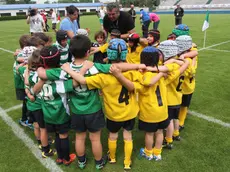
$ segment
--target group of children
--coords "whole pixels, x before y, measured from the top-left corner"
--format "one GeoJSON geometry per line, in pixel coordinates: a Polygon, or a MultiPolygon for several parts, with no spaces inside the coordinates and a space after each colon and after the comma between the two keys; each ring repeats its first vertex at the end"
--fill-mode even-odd
{"type": "Polygon", "coordinates": [[[140,155],[148,160],[161,161],[162,147],[173,149],[173,140],[180,140],[180,129],[184,129],[184,123],[195,86],[195,76],[197,65],[197,49],[190,36],[188,26],[182,24],[175,27],[167,40],[160,42],[160,32],[156,30],[149,30],[147,38],[142,38],[136,33],[130,35],[127,41],[121,40],[119,30],[112,30],[109,42],[106,43],[106,38],[104,32],[100,31],[95,34],[96,43],[92,43],[88,37],[80,34],[68,40],[66,31],[59,30],[56,34],[56,43],[52,44],[52,40],[43,33],[35,34],[31,36],[23,35],[19,40],[21,49],[15,52],[15,58],[14,73],[17,98],[23,101],[23,116],[20,122],[25,125],[29,115],[29,123],[34,122],[34,132],[42,151],[42,157],[52,156],[57,153],[56,164],[70,165],[77,157],[78,168],[84,169],[87,163],[85,148],[85,142],[88,131],[97,170],[102,169],[108,160],[111,164],[116,163],[116,154],[118,134],[123,127],[124,151],[124,170],[131,170],[133,145],[132,132],[136,119],[138,119],[138,129],[145,132],[144,148],[140,148],[140,155]],[[108,154],[103,157],[103,147],[101,141],[101,131],[105,126],[108,130],[108,154]],[[76,131],[75,144],[76,155],[70,153],[70,149],[68,133],[70,128],[76,131]],[[48,138],[48,132],[55,132],[55,150],[51,149],[48,138]],[[88,59],[94,53],[93,63],[88,59]]]}

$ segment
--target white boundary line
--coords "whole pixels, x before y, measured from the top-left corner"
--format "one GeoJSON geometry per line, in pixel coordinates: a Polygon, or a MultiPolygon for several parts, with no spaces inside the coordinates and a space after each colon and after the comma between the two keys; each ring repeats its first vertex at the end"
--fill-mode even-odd
{"type": "Polygon", "coordinates": [[[5,49],[0,47],[0,50],[10,53],[15,53],[13,51],[5,49]]]}
{"type": "Polygon", "coordinates": [[[16,105],[5,110],[6,113],[20,108],[22,107],[22,104],[18,104],[20,105],[16,105]]]}
{"type": "Polygon", "coordinates": [[[230,50],[226,50],[212,49],[204,49],[207,51],[212,51],[221,52],[230,53],[230,50]]]}
{"type": "MultiPolygon", "coordinates": [[[[59,167],[57,165],[51,158],[42,158],[41,153],[41,152],[38,148],[38,146],[34,144],[33,140],[26,135],[28,134],[25,134],[24,130],[18,126],[18,124],[13,121],[11,117],[9,117],[7,113],[0,107],[0,116],[3,120],[12,130],[16,137],[18,137],[31,151],[35,157],[39,160],[42,165],[50,171],[55,172],[63,172],[63,170],[59,167]]],[[[19,107],[18,105],[11,108],[10,109],[12,110],[17,108],[19,107]]],[[[9,109],[8,110],[9,112],[9,109]]]]}
{"type": "Polygon", "coordinates": [[[199,118],[206,120],[210,122],[212,122],[220,125],[227,128],[230,128],[230,123],[226,123],[222,121],[212,117],[208,116],[205,115],[194,111],[188,111],[188,113],[199,118]]]}
{"type": "Polygon", "coordinates": [[[224,44],[229,43],[230,41],[229,39],[229,41],[225,41],[217,44],[214,44],[210,46],[203,48],[202,48],[197,51],[201,51],[214,47],[224,44]]]}

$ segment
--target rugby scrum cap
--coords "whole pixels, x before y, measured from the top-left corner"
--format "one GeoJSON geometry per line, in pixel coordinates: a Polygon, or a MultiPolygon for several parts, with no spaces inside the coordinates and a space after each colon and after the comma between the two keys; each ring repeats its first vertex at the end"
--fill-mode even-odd
{"type": "Polygon", "coordinates": [[[172,40],[167,40],[162,42],[161,42],[158,47],[159,50],[163,53],[164,57],[164,61],[165,61],[171,57],[173,57],[177,55],[178,53],[178,46],[176,42],[172,40]]]}
{"type": "Polygon", "coordinates": [[[81,35],[88,36],[88,33],[86,29],[78,29],[77,31],[77,35],[81,35]]]}
{"type": "Polygon", "coordinates": [[[183,35],[190,35],[189,28],[186,24],[180,24],[176,26],[175,27],[172,31],[172,33],[174,33],[177,37],[183,35]]]}
{"type": "Polygon", "coordinates": [[[176,42],[178,45],[178,54],[179,54],[190,49],[191,47],[192,49],[192,38],[190,36],[184,35],[182,36],[180,36],[176,38],[176,42]]]}
{"type": "Polygon", "coordinates": [[[59,43],[60,42],[63,40],[67,39],[68,36],[66,31],[62,30],[58,30],[56,33],[56,39],[59,43]]]}
{"type": "Polygon", "coordinates": [[[109,45],[107,51],[107,55],[109,60],[114,61],[124,61],[126,60],[126,56],[128,51],[127,52],[127,47],[126,42],[122,39],[115,38],[111,40],[110,39],[109,45]]]}
{"type": "Polygon", "coordinates": [[[140,38],[139,34],[135,33],[133,33],[129,35],[128,40],[129,41],[136,43],[138,43],[140,39],[140,38]]]}

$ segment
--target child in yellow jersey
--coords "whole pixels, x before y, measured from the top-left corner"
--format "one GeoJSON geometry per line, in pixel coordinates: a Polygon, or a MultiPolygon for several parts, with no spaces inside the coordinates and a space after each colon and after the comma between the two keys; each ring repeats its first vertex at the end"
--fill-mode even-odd
{"type": "Polygon", "coordinates": [[[128,43],[128,53],[126,59],[127,62],[130,63],[136,64],[140,64],[140,54],[144,48],[145,47],[149,44],[142,42],[139,35],[135,33],[134,33],[130,35],[129,34],[128,43]]]}
{"type": "Polygon", "coordinates": [[[187,55],[196,55],[197,51],[196,47],[192,49],[193,43],[192,44],[192,39],[190,36],[184,35],[182,36],[177,37],[176,41],[178,45],[179,48],[179,52],[180,56],[184,57],[190,61],[189,66],[187,70],[185,71],[184,75],[185,75],[183,84],[181,86],[183,95],[182,98],[182,102],[179,114],[180,127],[184,128],[184,123],[187,113],[187,111],[191,101],[192,95],[195,89],[195,76],[197,65],[197,57],[187,55]]]}
{"type": "Polygon", "coordinates": [[[170,122],[169,126],[167,127],[165,140],[164,145],[165,148],[172,149],[173,147],[173,135],[174,133],[177,137],[178,136],[179,128],[179,123],[178,118],[180,107],[182,97],[181,86],[182,82],[183,84],[184,76],[180,75],[185,71],[189,64],[189,60],[185,60],[185,64],[182,60],[177,63],[175,63],[177,61],[176,59],[178,52],[178,46],[176,42],[171,40],[169,40],[161,42],[158,48],[163,54],[164,56],[164,66],[168,68],[169,74],[166,80],[167,92],[168,113],[170,122]],[[174,60],[175,62],[173,63],[169,63],[169,61],[171,61],[174,60]]]}
{"type": "MultiPolygon", "coordinates": [[[[106,52],[109,45],[109,43],[107,43],[103,44],[103,45],[99,47],[95,47],[93,48],[92,46],[91,50],[90,55],[94,54],[98,52],[105,53],[106,52]]],[[[110,36],[110,40],[111,40],[115,38],[120,38],[121,34],[119,30],[115,29],[114,28],[111,32],[110,36]]],[[[105,59],[104,60],[105,62],[105,59]]]]}
{"type": "MultiPolygon", "coordinates": [[[[157,161],[161,160],[162,145],[163,139],[163,129],[167,128],[169,124],[168,116],[167,101],[167,95],[166,86],[164,81],[163,74],[154,73],[150,72],[145,72],[143,75],[144,85],[149,85],[152,79],[150,78],[158,76],[158,80],[155,84],[150,87],[145,87],[139,91],[139,105],[140,109],[139,118],[139,129],[145,132],[145,148],[141,148],[140,152],[140,156],[142,156],[149,160],[153,159],[157,161]],[[153,149],[153,147],[154,137],[155,139],[155,144],[153,149]]],[[[144,48],[141,54],[141,62],[147,66],[154,67],[158,67],[159,59],[159,50],[151,46],[147,46],[149,47],[144,48]]]]}
{"type": "MultiPolygon", "coordinates": [[[[138,71],[130,71],[126,72],[121,75],[118,73],[116,68],[110,70],[116,75],[116,79],[112,74],[99,74],[85,78],[75,72],[73,72],[64,66],[62,68],[74,78],[78,83],[83,84],[87,84],[89,90],[98,88],[102,90],[104,102],[105,112],[107,120],[106,126],[109,131],[108,145],[109,151],[109,163],[116,163],[116,151],[117,147],[118,131],[123,127],[124,147],[124,152],[125,156],[124,161],[124,169],[126,170],[131,169],[131,157],[133,148],[132,133],[131,131],[134,127],[135,122],[135,118],[138,114],[139,110],[138,104],[133,90],[139,86],[138,79],[139,79],[135,73],[138,71]],[[131,81],[135,82],[133,85],[131,81]]],[[[125,62],[127,53],[127,49],[126,42],[121,39],[114,39],[110,41],[109,45],[107,52],[109,61],[112,63],[125,62]]]]}
{"type": "Polygon", "coordinates": [[[152,46],[157,48],[160,42],[160,31],[158,30],[152,29],[154,30],[150,30],[148,33],[148,37],[147,38],[149,47],[150,46],[152,46]]]}

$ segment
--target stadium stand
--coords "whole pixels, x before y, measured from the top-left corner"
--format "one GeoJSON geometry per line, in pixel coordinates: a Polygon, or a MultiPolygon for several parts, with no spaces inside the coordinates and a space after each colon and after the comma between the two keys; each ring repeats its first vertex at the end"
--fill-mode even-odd
{"type": "Polygon", "coordinates": [[[162,0],[160,4],[162,6],[172,6],[178,1],[176,0],[162,0]]]}
{"type": "Polygon", "coordinates": [[[178,4],[183,5],[200,5],[208,3],[207,2],[207,0],[183,0],[178,4]]]}
{"type": "Polygon", "coordinates": [[[212,0],[211,4],[230,4],[230,0],[212,0]]]}

